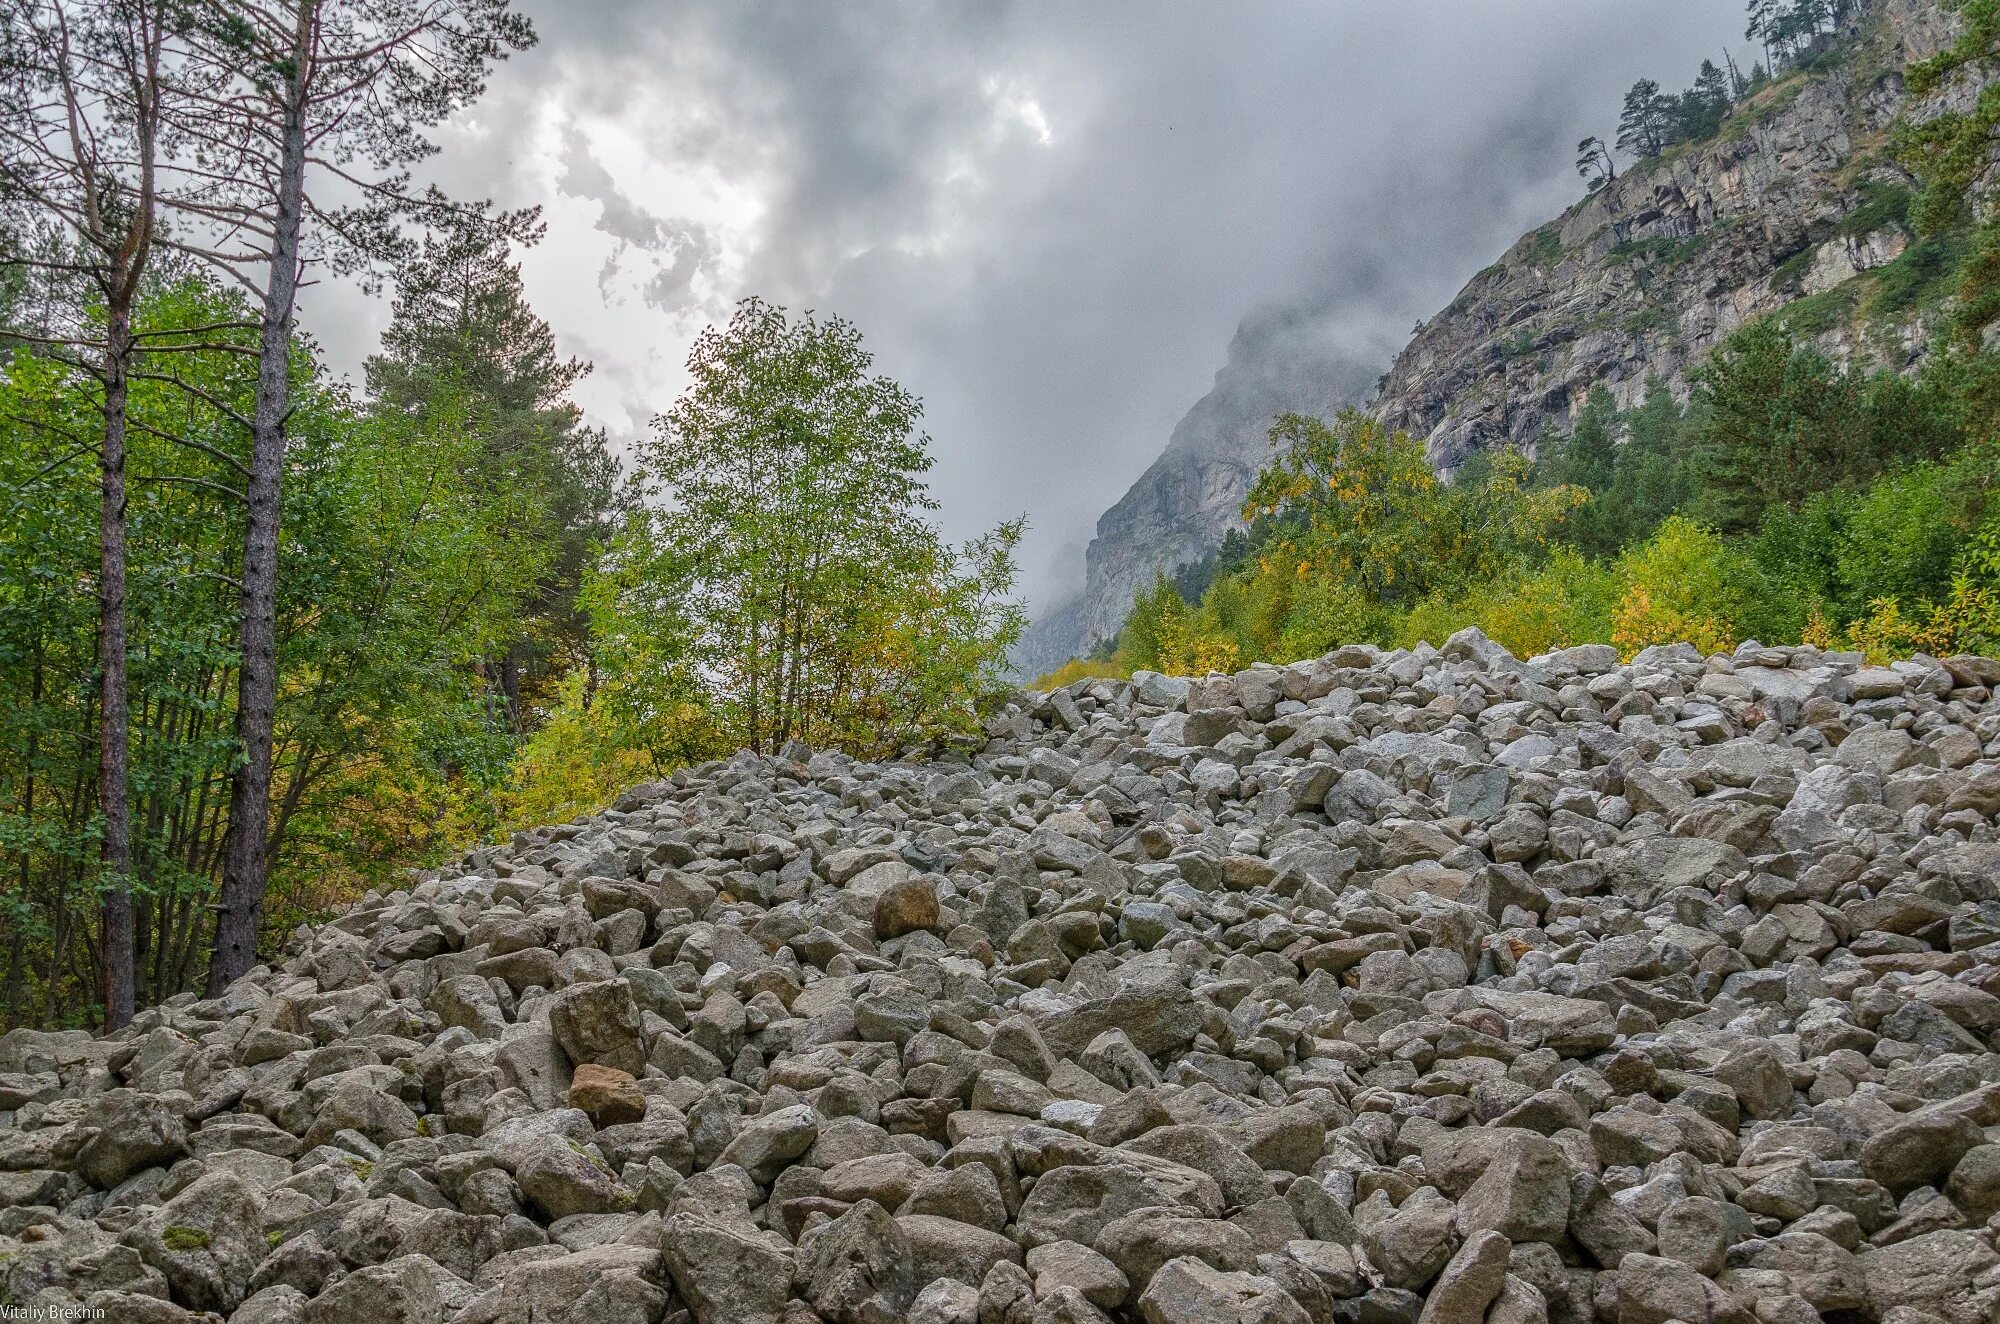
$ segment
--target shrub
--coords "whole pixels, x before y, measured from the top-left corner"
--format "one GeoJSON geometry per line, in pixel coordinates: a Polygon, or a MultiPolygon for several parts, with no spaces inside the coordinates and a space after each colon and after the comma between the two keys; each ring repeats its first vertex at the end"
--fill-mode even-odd
{"type": "Polygon", "coordinates": [[[1035,679],[1029,688],[1046,693],[1061,688],[1081,680],[1103,678],[1125,678],[1130,672],[1116,660],[1105,661],[1077,658],[1069,661],[1055,670],[1035,679]]]}
{"type": "Polygon", "coordinates": [[[1619,557],[1616,569],[1621,582],[1620,598],[1612,614],[1611,641],[1627,659],[1649,645],[1691,642],[1706,653],[1732,649],[1767,598],[1762,575],[1751,558],[1727,546],[1716,531],[1679,515],[1668,518],[1650,540],[1619,557]]]}
{"type": "Polygon", "coordinates": [[[1618,598],[1618,580],[1611,568],[1569,549],[1559,549],[1542,567],[1524,570],[1476,590],[1454,603],[1432,599],[1418,605],[1405,622],[1402,634],[1406,647],[1421,639],[1438,644],[1459,628],[1473,624],[1519,657],[1527,657],[1582,643],[1605,640],[1610,636],[1612,612],[1618,598]]]}

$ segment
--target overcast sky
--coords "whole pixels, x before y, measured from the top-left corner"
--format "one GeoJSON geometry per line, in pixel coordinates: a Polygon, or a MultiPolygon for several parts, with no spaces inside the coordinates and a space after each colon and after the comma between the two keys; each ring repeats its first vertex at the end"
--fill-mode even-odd
{"type": "MultiPolygon", "coordinates": [[[[1238,320],[1259,304],[1309,306],[1335,336],[1394,346],[1512,241],[1580,195],[1571,159],[1583,133],[1611,133],[1624,89],[1641,76],[1684,87],[1703,57],[1744,48],[1741,0],[1202,0],[979,0],[932,4],[877,0],[527,0],[541,44],[499,70],[475,111],[448,128],[434,173],[455,192],[545,208],[548,237],[523,259],[528,293],[566,351],[596,364],[576,395],[616,440],[637,437],[684,385],[683,356],[696,333],[748,293],[854,320],[885,370],[926,400],[942,527],[958,540],[1022,512],[1032,521],[1023,585],[1042,604],[1081,580],[1081,550],[1098,517],[1162,449],[1176,420],[1207,390],[1238,320]]],[[[348,371],[373,347],[388,305],[329,284],[307,292],[302,318],[348,371]]]]}

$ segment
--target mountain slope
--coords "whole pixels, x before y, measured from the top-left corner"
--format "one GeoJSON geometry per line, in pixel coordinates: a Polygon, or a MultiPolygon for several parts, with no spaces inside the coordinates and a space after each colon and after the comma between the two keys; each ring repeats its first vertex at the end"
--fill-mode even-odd
{"type": "MultiPolygon", "coordinates": [[[[1655,377],[1684,397],[1690,369],[1745,322],[1776,311],[1835,356],[1902,368],[1922,357],[1927,320],[1950,287],[1951,243],[1914,241],[1903,220],[1912,180],[1887,154],[1888,130],[1900,116],[1928,111],[1907,104],[1901,69],[1944,46],[1953,29],[1936,0],[1872,0],[1807,68],[1778,79],[1739,106],[1716,136],[1640,163],[1548,224],[1525,235],[1416,332],[1370,398],[1365,385],[1389,355],[1318,348],[1335,312],[1247,318],[1210,393],[1181,421],[1165,453],[1099,522],[1082,595],[1040,616],[1016,658],[1024,675],[1045,671],[1113,637],[1135,592],[1160,571],[1199,562],[1234,524],[1249,481],[1266,460],[1269,419],[1287,408],[1323,414],[1361,402],[1385,421],[1426,440],[1432,462],[1447,473],[1477,450],[1510,443],[1528,448],[1565,433],[1592,388],[1600,383],[1631,405],[1655,377]]],[[[1979,89],[1960,85],[1937,102],[1966,105],[1979,89]]]]}
{"type": "Polygon", "coordinates": [[[1564,432],[1594,385],[1602,384],[1629,405],[1655,376],[1684,394],[1689,370],[1735,329],[1774,311],[1836,356],[1904,367],[1923,353],[1925,315],[1946,292],[1950,262],[1942,244],[1914,244],[1901,218],[1913,181],[1886,153],[1889,126],[1907,110],[1901,68],[1941,46],[1948,32],[1934,2],[1878,0],[1809,68],[1780,79],[1737,107],[1720,134],[1638,164],[1550,224],[1526,235],[1417,332],[1395,363],[1371,408],[1383,421],[1426,440],[1433,465],[1448,472],[1473,451],[1507,443],[1528,446],[1564,432]]]}
{"type": "Polygon", "coordinates": [[[1086,583],[1080,595],[1040,615],[1014,656],[1023,675],[1039,674],[1092,649],[1116,633],[1135,593],[1150,585],[1156,573],[1199,563],[1241,519],[1241,508],[1251,482],[1266,461],[1271,420],[1289,410],[1323,415],[1361,402],[1387,359],[1386,346],[1355,345],[1337,337],[1338,321],[1329,311],[1296,309],[1256,310],[1242,321],[1210,391],[1178,423],[1164,452],[1101,519],[1086,554],[1086,583]]]}

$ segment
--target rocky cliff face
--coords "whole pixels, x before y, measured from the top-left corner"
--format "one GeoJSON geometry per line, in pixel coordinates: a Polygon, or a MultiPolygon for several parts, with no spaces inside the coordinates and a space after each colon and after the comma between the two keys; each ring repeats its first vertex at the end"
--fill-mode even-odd
{"type": "Polygon", "coordinates": [[[1101,519],[1086,554],[1086,582],[1080,596],[1041,615],[1016,653],[1017,668],[1029,676],[1052,668],[1114,636],[1136,592],[1148,587],[1157,573],[1200,562],[1241,519],[1241,508],[1250,484],[1267,459],[1269,427],[1278,415],[1290,411],[1324,414],[1361,402],[1387,358],[1387,346],[1356,346],[1331,339],[1335,320],[1323,311],[1292,309],[1255,311],[1241,323],[1212,388],[1177,425],[1165,451],[1101,519]]]}
{"type": "Polygon", "coordinates": [[[1592,388],[1601,384],[1630,404],[1654,377],[1685,393],[1688,371],[1743,323],[1784,308],[1799,330],[1835,354],[1904,367],[1923,351],[1925,311],[1942,292],[1941,272],[1921,267],[1931,255],[1913,249],[1895,205],[1912,181],[1886,154],[1888,129],[1906,107],[1901,67],[1938,49],[1949,33],[1937,5],[1919,0],[1876,0],[1813,70],[1782,79],[1740,106],[1720,135],[1634,167],[1550,224],[1523,237],[1422,328],[1398,357],[1372,408],[1384,421],[1426,439],[1433,464],[1447,472],[1476,450],[1509,443],[1533,449],[1545,437],[1564,434],[1592,388]]]}
{"type": "MultiPolygon", "coordinates": [[[[1908,107],[1900,70],[1946,43],[1951,24],[1935,0],[1872,0],[1812,70],[1781,79],[1741,106],[1720,135],[1636,167],[1516,244],[1417,331],[1367,405],[1385,421],[1426,439],[1434,465],[1449,472],[1474,450],[1510,443],[1528,448],[1565,433],[1592,388],[1600,383],[1629,405],[1654,377],[1685,395],[1689,371],[1736,328],[1778,309],[1834,355],[1903,367],[1923,354],[1926,318],[1946,284],[1934,250],[1913,243],[1898,215],[1911,179],[1886,153],[1889,127],[1908,107]]],[[[1165,453],[1099,522],[1082,595],[1040,617],[1016,658],[1025,675],[1045,671],[1114,635],[1133,596],[1158,571],[1198,562],[1236,522],[1247,485],[1266,459],[1269,420],[1284,410],[1326,413],[1363,400],[1387,353],[1314,350],[1310,315],[1247,319],[1211,392],[1180,423],[1165,453]]],[[[1963,85],[1939,96],[1940,103],[1967,104],[1979,89],[1963,85]]]]}

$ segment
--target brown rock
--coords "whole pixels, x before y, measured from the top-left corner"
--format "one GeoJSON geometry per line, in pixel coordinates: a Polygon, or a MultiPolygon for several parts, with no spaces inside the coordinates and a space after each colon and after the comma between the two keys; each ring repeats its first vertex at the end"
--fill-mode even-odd
{"type": "Polygon", "coordinates": [[[629,1072],[593,1063],[582,1063],[575,1068],[569,1093],[570,1104],[589,1115],[598,1127],[642,1121],[646,1111],[646,1098],[638,1088],[635,1078],[629,1072]]]}
{"type": "Polygon", "coordinates": [[[891,884],[880,893],[875,903],[873,922],[877,938],[886,940],[921,930],[935,929],[939,923],[940,911],[934,884],[927,877],[915,876],[902,879],[891,884]]]}

